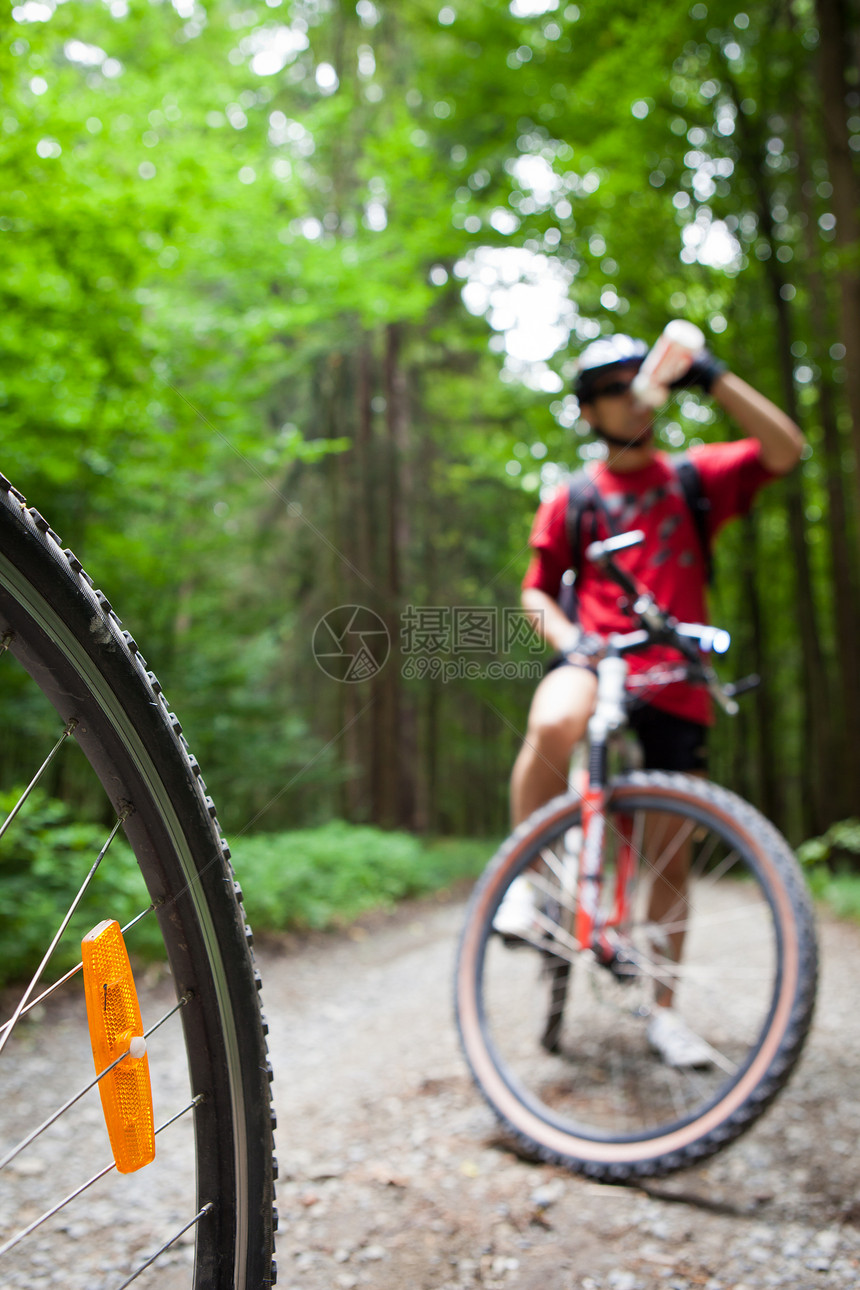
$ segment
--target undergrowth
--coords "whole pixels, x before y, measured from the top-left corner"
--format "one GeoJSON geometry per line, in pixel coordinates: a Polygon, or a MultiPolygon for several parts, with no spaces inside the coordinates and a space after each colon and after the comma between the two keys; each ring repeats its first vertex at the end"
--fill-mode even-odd
{"type": "MultiPolygon", "coordinates": [[[[319,930],[346,926],[364,913],[439,891],[478,875],[496,847],[493,842],[475,839],[425,839],[410,834],[334,821],[316,828],[236,838],[232,843],[233,861],[243,889],[245,908],[254,931],[319,930]]],[[[106,830],[97,824],[75,821],[67,806],[37,791],[31,795],[8,834],[0,838],[0,986],[23,977],[36,967],[103,845],[106,830]]],[[[78,961],[80,938],[103,918],[114,918],[124,926],[149,903],[133,854],[120,836],[114,840],[54,956],[47,977],[55,977],[78,961]]],[[[860,821],[848,819],[797,849],[813,896],[840,917],[860,921],[860,821]]],[[[161,937],[154,918],[145,918],[135,928],[129,947],[136,958],[147,959],[161,955],[161,937]]],[[[19,797],[15,791],[0,794],[0,812],[4,819],[19,797]]]]}
{"type": "Polygon", "coordinates": [[[827,905],[836,916],[860,922],[860,873],[856,870],[860,856],[860,819],[848,819],[834,824],[822,836],[810,839],[799,847],[797,854],[804,867],[808,883],[815,899],[827,905]]]}
{"type": "MultiPolygon", "coordinates": [[[[254,931],[265,932],[343,927],[370,910],[390,907],[400,900],[436,892],[478,874],[494,850],[494,843],[468,839],[426,840],[413,835],[335,821],[318,828],[238,838],[232,845],[233,862],[243,889],[245,908],[254,931]]],[[[8,833],[0,839],[0,987],[35,970],[105,842],[106,830],[97,824],[75,821],[68,807],[37,790],[30,796],[8,833]]],[[[80,938],[106,917],[125,925],[150,902],[130,848],[118,836],[112,843],[52,959],[47,979],[55,978],[80,960],[80,938]]],[[[128,944],[133,957],[145,959],[161,956],[161,937],[154,916],[138,922],[128,944]]],[[[0,794],[0,818],[5,818],[20,795],[15,791],[0,794]]]]}
{"type": "Polygon", "coordinates": [[[354,826],[338,820],[321,827],[284,833],[258,835],[236,840],[232,847],[235,866],[243,887],[246,911],[255,930],[274,931],[292,928],[318,929],[347,924],[368,910],[395,905],[397,901],[439,891],[462,879],[476,877],[493,853],[494,844],[479,840],[447,839],[429,841],[404,832],[389,832],[370,826],[354,826]]]}

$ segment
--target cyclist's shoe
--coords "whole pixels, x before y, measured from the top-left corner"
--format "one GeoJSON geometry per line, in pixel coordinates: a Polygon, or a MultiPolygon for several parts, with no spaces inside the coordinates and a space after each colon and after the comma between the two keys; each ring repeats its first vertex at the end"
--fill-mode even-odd
{"type": "Polygon", "coordinates": [[[493,930],[500,935],[506,944],[514,944],[534,939],[538,932],[536,921],[536,905],[534,889],[530,881],[522,875],[512,881],[495,915],[493,922],[493,930]]]}
{"type": "Polygon", "coordinates": [[[675,1068],[701,1068],[713,1065],[713,1054],[709,1045],[689,1027],[685,1021],[672,1008],[658,1007],[648,1025],[647,1036],[649,1044],[667,1066],[675,1068]]]}
{"type": "Polygon", "coordinates": [[[598,961],[609,970],[618,982],[623,985],[629,985],[641,979],[641,974],[638,958],[632,948],[621,945],[614,945],[610,944],[609,951],[604,945],[597,953],[598,961]]]}

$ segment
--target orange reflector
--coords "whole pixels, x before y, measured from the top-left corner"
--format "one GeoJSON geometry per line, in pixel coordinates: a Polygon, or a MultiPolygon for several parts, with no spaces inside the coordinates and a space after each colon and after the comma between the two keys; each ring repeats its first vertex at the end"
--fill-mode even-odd
{"type": "Polygon", "coordinates": [[[146,1055],[140,1008],[126,948],[119,924],[114,920],[106,920],[96,927],[82,940],[82,959],[88,1021],[96,1073],[102,1072],[131,1048],[131,1053],[98,1082],[103,1111],[117,1170],[129,1174],[151,1162],[155,1156],[153,1108],[148,1059],[146,1055]]]}

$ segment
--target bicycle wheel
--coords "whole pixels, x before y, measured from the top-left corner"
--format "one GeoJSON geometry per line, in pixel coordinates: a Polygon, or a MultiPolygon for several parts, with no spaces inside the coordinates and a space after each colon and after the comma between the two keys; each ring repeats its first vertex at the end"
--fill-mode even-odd
{"type": "Polygon", "coordinates": [[[696,778],[673,773],[636,772],[613,783],[609,799],[600,917],[615,954],[580,948],[574,938],[565,834],[580,822],[578,799],[560,796],[536,813],[505,843],[475,889],[462,935],[456,972],[456,1013],[464,1053],[480,1090],[520,1149],[594,1178],[620,1181],[680,1169],[715,1152],[751,1126],[785,1084],[799,1056],[812,1017],[818,958],[812,913],[799,870],[787,843],[759,813],[732,793],[696,778]],[[657,991],[672,990],[675,1008],[709,1047],[708,1062],[694,1069],[667,1067],[650,1050],[646,1031],[657,991]],[[512,880],[525,872],[538,895],[533,932],[514,946],[492,931],[494,915],[512,880]],[[567,999],[551,1051],[541,1041],[558,960],[566,959],[571,969],[567,999]],[[655,917],[654,876],[666,876],[682,848],[688,882],[655,917]],[[626,907],[617,900],[616,872],[634,860],[626,907]]]}
{"type": "MultiPolygon", "coordinates": [[[[75,1049],[64,1037],[69,1026],[80,1028],[80,1075],[72,1055],[62,1073],[63,1095],[92,1070],[79,976],[63,987],[73,996],[54,995],[13,1028],[2,1028],[0,1155],[8,1166],[0,1175],[0,1281],[9,1286],[53,1285],[62,1266],[64,1287],[118,1287],[139,1276],[157,1251],[160,1257],[138,1284],[213,1290],[256,1289],[273,1284],[274,1175],[270,1073],[254,963],[238,888],[200,771],[152,673],[110,606],[38,513],[0,476],[0,624],[5,666],[20,665],[55,709],[59,748],[77,743],[100,781],[137,861],[142,919],[127,938],[133,956],[139,927],[163,942],[164,969],[145,969],[155,1000],[181,1017],[147,1039],[158,1121],[163,1118],[155,1164],[129,1175],[110,1172],[110,1155],[94,1089],[27,1147],[36,1157],[31,1166],[16,1144],[46,1120],[45,1089],[57,1076],[45,1058],[63,1029],[63,1054],[75,1049]],[[81,1251],[84,1234],[102,1251],[96,1259],[81,1251]],[[106,1181],[89,1177],[93,1165],[105,1166],[106,1181]],[[74,1210],[73,1195],[79,1186],[91,1183],[74,1210]]],[[[98,904],[98,872],[86,897],[98,904]]],[[[90,772],[81,758],[71,778],[90,772]]],[[[92,862],[83,858],[82,879],[92,862]]]]}

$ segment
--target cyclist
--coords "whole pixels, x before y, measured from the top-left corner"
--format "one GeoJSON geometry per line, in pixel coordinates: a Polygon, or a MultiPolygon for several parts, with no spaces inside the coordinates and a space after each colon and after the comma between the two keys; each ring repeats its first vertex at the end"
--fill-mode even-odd
{"type": "MultiPolygon", "coordinates": [[[[556,652],[534,696],[529,713],[527,733],[512,774],[511,796],[514,825],[566,788],[572,749],[584,737],[596,696],[596,661],[606,635],[630,629],[615,585],[586,561],[576,568],[574,622],[558,601],[572,558],[572,543],[582,551],[589,541],[636,528],[646,533],[644,543],[617,554],[617,561],[680,621],[706,622],[707,555],[688,499],[681,488],[673,455],[655,449],[653,410],[637,401],[630,386],[649,348],[644,341],[619,334],[593,341],[580,356],[574,388],[583,417],[606,446],[606,460],[590,464],[590,505],[573,510],[568,485],[540,505],[531,533],[532,559],[523,582],[522,605],[535,628],[556,652]]],[[[796,466],[805,443],[799,427],[768,399],[702,349],[682,384],[701,387],[742,430],[744,438],[690,449],[704,511],[707,542],[729,519],[746,513],[759,487],[796,466]]],[[[712,717],[705,689],[678,682],[666,686],[630,717],[648,768],[704,773],[706,767],[706,732],[712,717]]],[[[667,1065],[705,1065],[710,1051],[674,1009],[671,986],[658,986],[647,1039],[667,1065]]],[[[658,923],[684,895],[687,858],[683,847],[655,878],[648,915],[658,923]]],[[[532,886],[525,877],[513,883],[495,919],[495,929],[510,937],[527,932],[533,912],[532,886]]],[[[631,670],[644,670],[667,656],[659,647],[629,656],[631,670]]],[[[667,953],[677,961],[682,951],[680,939],[669,935],[667,953]]]]}

